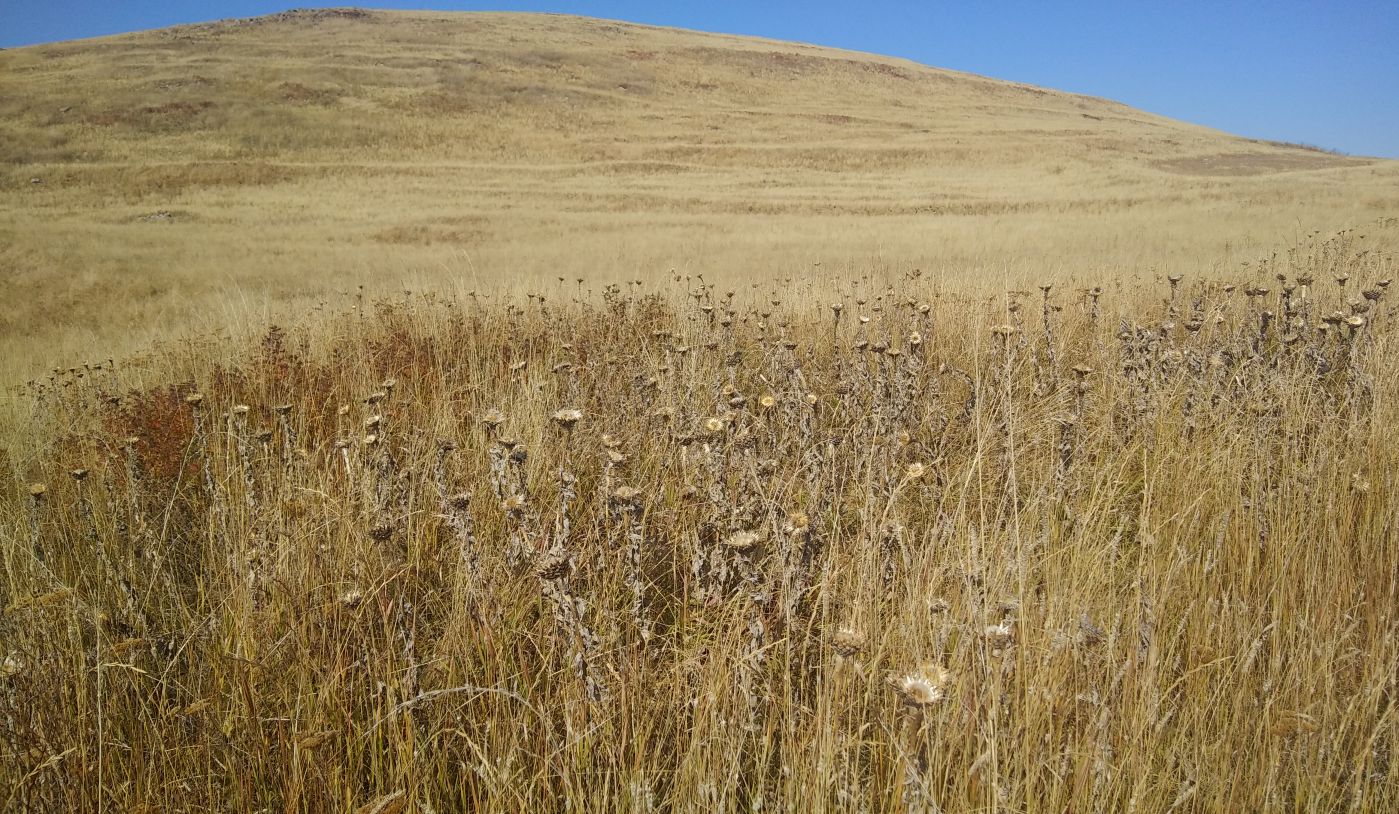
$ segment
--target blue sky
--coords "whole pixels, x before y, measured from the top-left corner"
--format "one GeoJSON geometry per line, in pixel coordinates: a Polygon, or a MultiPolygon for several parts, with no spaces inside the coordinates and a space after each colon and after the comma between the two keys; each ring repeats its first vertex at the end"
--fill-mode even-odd
{"type": "MultiPolygon", "coordinates": [[[[1020,0],[904,3],[753,0],[746,2],[645,2],[641,0],[555,0],[551,2],[460,2],[456,0],[382,1],[373,7],[551,11],[718,32],[764,36],[906,57],[922,63],[1114,99],[1150,111],[1252,137],[1302,142],[1352,153],[1399,158],[1399,0],[1310,0],[1057,2],[1020,0]]],[[[0,48],[214,19],[258,15],[297,6],[350,4],[252,0],[0,0],[0,48]]]]}

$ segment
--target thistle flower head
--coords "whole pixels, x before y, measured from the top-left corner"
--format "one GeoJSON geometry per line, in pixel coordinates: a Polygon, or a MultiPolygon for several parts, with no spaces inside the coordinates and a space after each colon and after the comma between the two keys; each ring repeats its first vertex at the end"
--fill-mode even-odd
{"type": "Polygon", "coordinates": [[[1003,648],[1014,641],[1014,628],[1011,619],[1006,619],[996,624],[985,626],[984,635],[989,645],[995,649],[1003,648]]]}
{"type": "Polygon", "coordinates": [[[742,553],[753,551],[763,540],[757,532],[746,530],[741,530],[735,532],[725,539],[724,544],[729,549],[742,553]]]}
{"type": "Polygon", "coordinates": [[[851,658],[862,652],[867,644],[865,636],[853,628],[844,627],[837,630],[831,637],[831,647],[842,658],[851,658]]]}
{"type": "Polygon", "coordinates": [[[552,415],[552,420],[566,430],[572,430],[584,416],[582,409],[572,408],[565,408],[557,411],[552,415]]]}
{"type": "Polygon", "coordinates": [[[788,534],[804,534],[810,529],[810,521],[808,516],[805,512],[799,511],[795,511],[788,515],[784,528],[788,534]]]}
{"type": "Polygon", "coordinates": [[[541,580],[550,581],[561,579],[567,576],[571,569],[571,561],[567,555],[555,555],[542,559],[536,567],[536,574],[541,580]]]}
{"type": "Polygon", "coordinates": [[[952,679],[952,674],[945,668],[938,664],[929,662],[906,674],[891,678],[890,682],[904,703],[915,708],[922,708],[936,704],[945,698],[952,679]]]}

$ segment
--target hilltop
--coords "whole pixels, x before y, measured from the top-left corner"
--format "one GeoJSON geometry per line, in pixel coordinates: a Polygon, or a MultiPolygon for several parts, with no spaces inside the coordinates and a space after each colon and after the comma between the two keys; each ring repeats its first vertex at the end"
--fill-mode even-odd
{"type": "Polygon", "coordinates": [[[1310,233],[1369,222],[1399,205],[1399,164],[1241,138],[1098,99],[829,48],[556,15],[343,10],[295,12],[0,51],[0,263],[13,305],[0,316],[0,358],[13,373],[103,349],[130,350],[155,335],[235,322],[252,306],[313,305],[365,285],[378,290],[456,285],[526,287],[576,275],[600,282],[670,270],[776,277],[814,269],[926,266],[962,279],[992,269],[998,279],[1092,269],[1171,268],[1193,271],[1232,251],[1242,260],[1310,233]]]}

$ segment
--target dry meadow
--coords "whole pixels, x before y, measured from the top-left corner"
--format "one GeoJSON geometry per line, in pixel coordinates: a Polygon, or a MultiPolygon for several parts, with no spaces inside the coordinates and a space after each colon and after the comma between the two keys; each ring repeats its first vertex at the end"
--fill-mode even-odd
{"type": "Polygon", "coordinates": [[[1399,199],[1396,163],[1242,139],[1098,100],[829,49],[555,16],[315,11],[0,52],[0,267],[10,293],[0,320],[0,369],[8,386],[0,433],[0,810],[231,811],[1390,811],[1398,798],[1399,566],[1394,308],[1399,199]]]}

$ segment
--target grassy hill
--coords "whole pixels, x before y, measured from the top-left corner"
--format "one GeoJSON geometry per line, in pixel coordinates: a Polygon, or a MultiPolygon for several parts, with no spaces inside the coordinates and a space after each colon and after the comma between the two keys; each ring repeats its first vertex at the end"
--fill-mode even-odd
{"type": "Polygon", "coordinates": [[[151,337],[312,305],[357,288],[530,286],[574,275],[601,282],[669,270],[774,276],[825,268],[921,265],[954,275],[1039,276],[1068,269],[1195,268],[1234,250],[1242,259],[1308,233],[1367,222],[1399,205],[1399,164],[1242,139],[1106,101],[834,49],[554,15],[348,11],[300,12],[0,51],[0,268],[10,304],[0,315],[0,359],[10,379],[46,365],[134,349],[151,337]]]}

